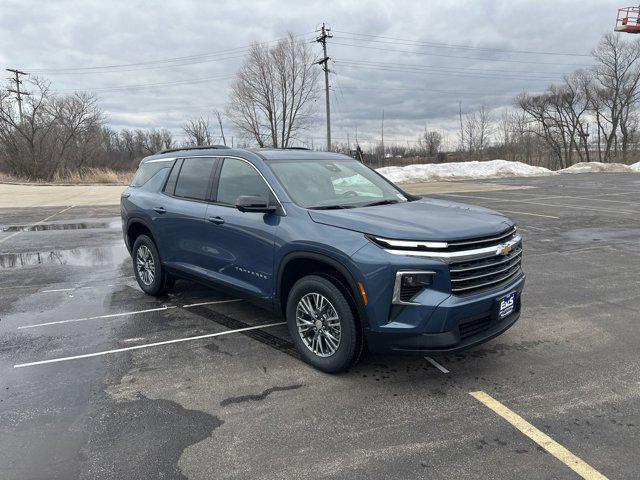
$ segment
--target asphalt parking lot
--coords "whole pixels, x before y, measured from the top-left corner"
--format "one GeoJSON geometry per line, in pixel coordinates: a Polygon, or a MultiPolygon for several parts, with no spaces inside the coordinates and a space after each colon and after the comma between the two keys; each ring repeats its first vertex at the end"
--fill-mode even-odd
{"type": "Polygon", "coordinates": [[[366,356],[351,372],[333,377],[313,370],[297,358],[281,320],[248,303],[182,280],[168,298],[153,299],[138,289],[121,236],[118,205],[0,208],[0,479],[145,479],[154,478],[225,479],[338,478],[361,479],[511,479],[640,478],[640,384],[640,174],[585,174],[523,179],[488,180],[486,192],[463,188],[437,197],[491,207],[516,219],[525,239],[524,267],[527,277],[522,316],[511,330],[481,347],[460,354],[423,357],[366,356]],[[495,185],[530,188],[496,189],[495,185]]]}

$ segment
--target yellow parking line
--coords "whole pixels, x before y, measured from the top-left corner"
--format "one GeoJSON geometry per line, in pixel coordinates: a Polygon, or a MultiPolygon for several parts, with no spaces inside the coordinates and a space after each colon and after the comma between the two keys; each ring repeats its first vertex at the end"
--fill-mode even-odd
{"type": "Polygon", "coordinates": [[[525,435],[534,441],[548,452],[566,465],[583,478],[587,480],[607,480],[607,478],[585,462],[548,436],[529,423],[517,414],[483,391],[476,391],[469,394],[492,410],[511,424],[525,435]]]}

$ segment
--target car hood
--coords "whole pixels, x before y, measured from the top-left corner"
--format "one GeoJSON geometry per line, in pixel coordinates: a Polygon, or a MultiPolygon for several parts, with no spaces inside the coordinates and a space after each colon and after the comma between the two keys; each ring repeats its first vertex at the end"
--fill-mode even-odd
{"type": "Polygon", "coordinates": [[[500,213],[485,208],[435,199],[422,198],[415,201],[386,205],[340,210],[309,210],[309,214],[314,222],[387,238],[413,240],[449,241],[489,236],[502,232],[515,224],[500,213]]]}

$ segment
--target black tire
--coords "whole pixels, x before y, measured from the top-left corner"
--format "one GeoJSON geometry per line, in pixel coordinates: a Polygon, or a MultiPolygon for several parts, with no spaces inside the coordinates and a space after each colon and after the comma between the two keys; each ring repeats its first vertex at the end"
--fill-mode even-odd
{"type": "MultiPolygon", "coordinates": [[[[290,335],[297,349],[305,361],[317,369],[329,373],[336,373],[346,371],[358,361],[363,349],[363,335],[360,323],[349,299],[334,282],[326,278],[315,275],[309,275],[298,280],[289,292],[286,307],[286,318],[290,335]],[[296,319],[300,301],[308,294],[318,294],[325,298],[331,304],[325,309],[333,309],[337,315],[340,328],[340,335],[338,345],[334,352],[327,356],[321,356],[320,352],[315,353],[306,342],[312,342],[316,334],[312,332],[301,333],[296,319]]],[[[322,352],[326,355],[333,348],[325,338],[324,345],[326,351],[322,352]]],[[[303,325],[301,328],[313,329],[316,333],[320,328],[303,325]]],[[[303,314],[303,321],[312,320],[301,310],[303,314]]],[[[327,322],[320,330],[332,328],[327,322]]],[[[313,317],[318,320],[323,321],[320,317],[313,317]]],[[[318,351],[322,346],[318,345],[318,351]]]]}
{"type": "Polygon", "coordinates": [[[174,283],[174,279],[162,266],[157,248],[152,239],[146,235],[139,235],[135,241],[132,250],[132,257],[134,273],[137,281],[141,289],[150,296],[163,296],[171,289],[174,283]],[[151,262],[146,262],[147,265],[153,265],[153,277],[152,279],[138,268],[138,258],[139,250],[141,255],[146,254],[150,257],[151,262]]]}

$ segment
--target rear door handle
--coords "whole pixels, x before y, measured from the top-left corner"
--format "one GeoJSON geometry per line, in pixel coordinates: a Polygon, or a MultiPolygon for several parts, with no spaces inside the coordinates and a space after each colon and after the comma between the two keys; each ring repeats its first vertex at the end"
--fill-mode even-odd
{"type": "Polygon", "coordinates": [[[161,207],[157,207],[153,208],[153,210],[160,214],[162,214],[166,213],[166,209],[165,208],[160,206],[161,207]]]}
{"type": "Polygon", "coordinates": [[[209,217],[208,220],[210,222],[219,225],[224,224],[225,220],[222,217],[216,216],[212,217],[209,217]]]}

